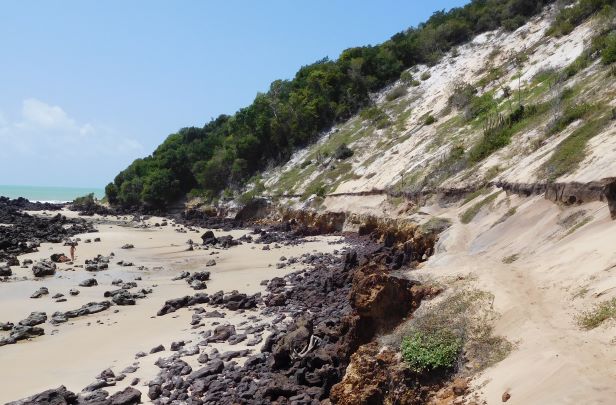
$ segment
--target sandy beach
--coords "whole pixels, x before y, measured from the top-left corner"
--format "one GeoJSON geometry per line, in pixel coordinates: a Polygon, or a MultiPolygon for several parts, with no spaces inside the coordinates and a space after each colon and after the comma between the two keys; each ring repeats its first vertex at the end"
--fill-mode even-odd
{"type": "MultiPolygon", "coordinates": [[[[78,392],[91,383],[101,371],[110,368],[117,374],[132,364],[139,368],[116,385],[105,389],[111,393],[126,387],[137,377],[141,380],[135,387],[147,393],[145,382],[155,377],[159,369],[153,363],[160,357],[169,356],[170,343],[183,340],[188,348],[200,341],[198,333],[218,323],[235,325],[238,331],[264,322],[262,317],[254,318],[260,310],[228,311],[218,308],[226,317],[204,319],[205,327],[191,330],[190,322],[193,311],[187,307],[167,316],[155,316],[166,300],[196,293],[184,280],[171,280],[182,272],[207,270],[212,273],[205,292],[211,294],[220,290],[227,292],[234,290],[248,294],[265,291],[262,280],[283,276],[300,268],[298,264],[277,268],[280,256],[297,257],[305,253],[320,252],[329,253],[342,247],[339,237],[324,237],[308,238],[309,242],[294,246],[271,246],[271,250],[263,250],[263,245],[248,243],[226,249],[210,248],[187,251],[189,238],[198,243],[204,230],[178,232],[182,227],[170,221],[168,226],[153,227],[154,223],[162,223],[162,218],[151,218],[146,222],[152,227],[142,228],[128,221],[95,217],[99,232],[75,236],[80,238],[75,265],[82,265],[99,254],[106,256],[115,253],[107,270],[93,272],[65,263],[59,265],[55,276],[34,279],[31,268],[12,267],[14,278],[0,284],[0,321],[16,323],[35,311],[45,312],[49,318],[53,312],[77,309],[86,303],[104,301],[103,292],[116,289],[112,282],[118,278],[125,282],[136,281],[138,288],[151,288],[153,292],[133,306],[114,306],[99,313],[71,319],[66,323],[55,326],[47,322],[40,326],[45,329],[45,335],[0,348],[0,362],[5,366],[0,369],[0,402],[15,400],[63,384],[70,390],[78,392]],[[135,359],[135,354],[141,351],[146,353],[159,344],[165,346],[166,351],[135,359]],[[49,293],[36,300],[29,296],[42,286],[48,287],[49,293]],[[78,287],[79,282],[94,277],[99,285],[92,287],[78,287]],[[63,294],[67,302],[57,302],[51,297],[58,293],[63,294]],[[76,297],[68,294],[72,287],[81,291],[76,297]],[[133,266],[116,265],[118,261],[133,262],[133,266]],[[206,267],[206,263],[214,258],[216,266],[206,267]],[[133,249],[121,249],[127,243],[135,245],[133,249]]],[[[69,254],[69,248],[60,244],[42,243],[38,252],[20,256],[19,260],[32,259],[35,263],[55,253],[69,254]]],[[[227,343],[211,343],[204,351],[216,349],[220,351],[250,349],[258,352],[259,346],[247,347],[245,341],[232,346],[227,343]]],[[[229,232],[214,230],[216,236],[231,235],[236,239],[252,230],[236,230],[229,232]]],[[[192,366],[198,366],[196,355],[181,358],[192,366]]],[[[202,304],[208,311],[214,309],[202,304]]],[[[76,214],[66,211],[67,216],[76,214]]]]}

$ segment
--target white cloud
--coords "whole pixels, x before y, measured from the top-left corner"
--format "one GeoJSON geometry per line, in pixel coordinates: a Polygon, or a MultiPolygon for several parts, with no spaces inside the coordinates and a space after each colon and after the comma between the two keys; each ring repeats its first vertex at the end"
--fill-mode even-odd
{"type": "Polygon", "coordinates": [[[59,129],[72,130],[77,128],[77,125],[74,120],[69,117],[63,109],[58,106],[53,106],[33,98],[23,100],[22,111],[22,115],[26,123],[32,124],[44,128],[55,128],[59,129]]]}
{"type": "MultiPolygon", "coordinates": [[[[117,166],[121,167],[136,156],[143,154],[142,145],[137,141],[107,126],[95,123],[83,122],[73,117],[61,107],[33,98],[23,100],[20,117],[14,118],[0,113],[0,158],[3,167],[9,167],[23,171],[31,171],[36,175],[39,165],[44,164],[47,171],[61,173],[73,170],[77,166],[87,166],[88,170],[83,173],[84,177],[94,173],[90,170],[100,170],[99,177],[114,177],[117,166]]],[[[1,179],[0,184],[10,182],[10,179],[1,179]]],[[[2,175],[7,177],[12,175],[6,171],[2,175]]]]}

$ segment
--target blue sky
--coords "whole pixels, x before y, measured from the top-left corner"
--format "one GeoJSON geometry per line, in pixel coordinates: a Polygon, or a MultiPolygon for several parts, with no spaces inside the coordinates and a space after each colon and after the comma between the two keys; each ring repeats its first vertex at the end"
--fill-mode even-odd
{"type": "Polygon", "coordinates": [[[285,0],[246,1],[80,0],[46,1],[22,0],[18,1],[0,0],[0,168],[0,184],[15,184],[102,187],[135,158],[147,155],[171,133],[184,126],[201,126],[221,113],[231,113],[251,102],[258,91],[265,91],[273,79],[292,78],[299,67],[325,57],[335,58],[347,47],[380,43],[395,33],[425,20],[435,11],[462,5],[468,1],[458,0],[410,1],[314,0],[301,2],[285,0]]]}

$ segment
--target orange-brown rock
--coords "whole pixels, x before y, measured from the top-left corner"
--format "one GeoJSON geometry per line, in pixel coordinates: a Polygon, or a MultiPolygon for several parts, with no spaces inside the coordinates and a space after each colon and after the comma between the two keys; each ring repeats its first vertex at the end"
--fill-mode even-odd
{"type": "Polygon", "coordinates": [[[387,331],[399,324],[410,312],[418,307],[423,298],[438,292],[429,287],[424,287],[413,281],[395,276],[390,273],[387,267],[379,264],[370,263],[357,270],[353,278],[352,288],[350,297],[352,306],[359,317],[357,333],[362,343],[369,341],[375,334],[387,331]]]}
{"type": "Polygon", "coordinates": [[[343,212],[328,212],[320,213],[310,210],[288,210],[282,213],[282,221],[290,224],[290,225],[302,228],[302,233],[315,235],[320,234],[327,234],[339,232],[343,230],[344,225],[346,218],[346,214],[343,212]]]}
{"type": "Polygon", "coordinates": [[[374,342],[361,346],[351,358],[351,362],[342,381],[333,387],[330,396],[331,404],[342,405],[412,405],[425,403],[429,390],[417,389],[417,385],[413,383],[415,377],[401,361],[398,355],[392,350],[387,348],[380,350],[378,344],[374,342]]]}

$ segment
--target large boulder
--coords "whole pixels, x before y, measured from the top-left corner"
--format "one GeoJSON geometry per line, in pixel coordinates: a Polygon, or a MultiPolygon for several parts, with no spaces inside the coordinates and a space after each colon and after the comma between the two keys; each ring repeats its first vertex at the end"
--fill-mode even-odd
{"type": "Polygon", "coordinates": [[[56,270],[56,264],[48,260],[42,260],[33,265],[32,270],[35,277],[42,277],[47,276],[54,275],[56,270]]]}
{"type": "Polygon", "coordinates": [[[24,319],[19,322],[19,325],[26,326],[35,326],[41,324],[42,324],[47,321],[47,316],[45,312],[32,312],[28,317],[24,319]]]}
{"type": "Polygon", "coordinates": [[[312,322],[306,318],[300,318],[295,325],[295,329],[282,336],[272,347],[273,361],[273,368],[280,369],[288,368],[290,365],[295,352],[301,352],[309,343],[310,338],[312,334],[312,322]]]}
{"type": "Polygon", "coordinates": [[[68,318],[73,318],[92,314],[96,313],[101,312],[107,309],[111,306],[111,302],[107,301],[103,301],[98,303],[94,302],[89,303],[84,305],[78,309],[65,312],[64,315],[68,318]]]}
{"type": "Polygon", "coordinates": [[[215,245],[218,241],[213,232],[214,231],[208,230],[201,237],[202,240],[204,245],[215,245]]]}
{"type": "Polygon", "coordinates": [[[84,280],[81,282],[79,284],[80,287],[90,287],[97,286],[98,284],[97,280],[93,278],[89,278],[89,279],[84,280]]]}
{"type": "Polygon", "coordinates": [[[12,275],[12,271],[9,265],[7,264],[0,264],[0,277],[7,277],[12,275]]]}
{"type": "Polygon", "coordinates": [[[63,263],[68,262],[71,260],[67,256],[62,253],[53,253],[50,258],[52,262],[57,263],[63,263]]]}
{"type": "Polygon", "coordinates": [[[128,405],[139,404],[141,401],[141,392],[133,387],[128,387],[114,394],[109,398],[110,402],[110,405],[128,405]]]}
{"type": "Polygon", "coordinates": [[[42,297],[44,295],[48,295],[49,293],[49,292],[48,288],[43,286],[44,287],[41,287],[31,295],[31,298],[35,298],[34,299],[42,297]]]}
{"type": "Polygon", "coordinates": [[[193,372],[187,377],[187,381],[190,382],[194,380],[204,378],[213,375],[219,374],[223,371],[224,367],[224,362],[218,359],[215,359],[210,361],[203,367],[193,372]]]}
{"type": "Polygon", "coordinates": [[[38,394],[31,396],[31,397],[16,401],[7,403],[7,405],[47,405],[63,405],[76,404],[78,398],[76,394],[67,390],[65,386],[60,386],[59,388],[47,390],[38,394]]]}

